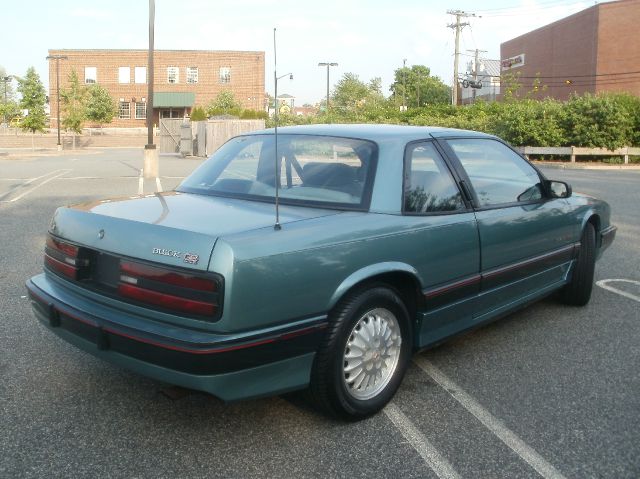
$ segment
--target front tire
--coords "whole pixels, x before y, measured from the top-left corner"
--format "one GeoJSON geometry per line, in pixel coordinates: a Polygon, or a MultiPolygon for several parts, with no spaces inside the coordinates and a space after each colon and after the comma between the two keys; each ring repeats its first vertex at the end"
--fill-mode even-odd
{"type": "Polygon", "coordinates": [[[349,294],[331,312],[328,331],[316,355],[311,375],[310,393],[315,404],[329,414],[351,420],[361,419],[380,411],[393,396],[401,383],[411,355],[411,324],[407,310],[399,296],[395,291],[385,286],[375,286],[349,294]]]}
{"type": "Polygon", "coordinates": [[[593,285],[595,267],[596,247],[596,239],[595,228],[591,223],[587,223],[583,232],[580,245],[580,250],[572,274],[570,282],[566,285],[562,291],[562,299],[564,303],[577,306],[585,306],[589,301],[591,296],[593,285]]]}

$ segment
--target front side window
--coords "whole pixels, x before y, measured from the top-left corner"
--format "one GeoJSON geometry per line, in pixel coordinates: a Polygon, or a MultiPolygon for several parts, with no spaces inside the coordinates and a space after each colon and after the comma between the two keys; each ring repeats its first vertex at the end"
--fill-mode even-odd
{"type": "Polygon", "coordinates": [[[231,68],[229,67],[220,67],[219,72],[219,83],[230,83],[231,79],[231,68]]]}
{"type": "Polygon", "coordinates": [[[278,165],[276,170],[275,136],[271,135],[251,135],[234,138],[228,142],[178,187],[178,191],[219,196],[226,196],[267,201],[274,201],[277,180],[281,203],[363,209],[368,207],[377,157],[377,145],[368,141],[333,137],[305,135],[278,135],[278,165]]]}
{"type": "Polygon", "coordinates": [[[122,119],[130,119],[131,115],[130,114],[130,103],[125,101],[120,101],[119,104],[119,118],[122,119]]]}
{"type": "Polygon", "coordinates": [[[407,149],[405,157],[404,194],[404,213],[435,213],[456,211],[464,208],[462,197],[449,170],[431,142],[410,144],[407,149]]]}
{"type": "Polygon", "coordinates": [[[179,67],[168,67],[167,70],[167,82],[171,84],[174,84],[179,83],[179,67]]]}
{"type": "Polygon", "coordinates": [[[97,67],[85,67],[84,72],[85,70],[85,84],[93,84],[97,82],[97,67]]]}
{"type": "Polygon", "coordinates": [[[118,72],[118,80],[120,84],[130,83],[130,67],[119,67],[118,72]]]}
{"type": "Polygon", "coordinates": [[[481,207],[513,203],[524,203],[543,199],[541,180],[536,170],[523,159],[509,148],[498,141],[491,139],[474,138],[476,139],[461,139],[447,140],[447,142],[461,162],[472,184],[481,207]]]}
{"type": "Polygon", "coordinates": [[[198,67],[187,67],[186,72],[186,80],[188,84],[197,84],[198,82],[198,67]]]}

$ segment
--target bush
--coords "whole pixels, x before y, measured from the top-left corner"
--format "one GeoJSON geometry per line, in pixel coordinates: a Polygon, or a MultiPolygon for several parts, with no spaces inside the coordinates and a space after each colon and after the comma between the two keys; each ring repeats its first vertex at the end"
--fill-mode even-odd
{"type": "Polygon", "coordinates": [[[638,105],[627,95],[611,94],[592,95],[588,93],[582,96],[572,96],[565,106],[566,114],[563,123],[567,136],[568,144],[576,146],[595,147],[614,149],[638,142],[638,134],[634,127],[638,125],[638,105]]]}
{"type": "Polygon", "coordinates": [[[203,107],[199,106],[195,106],[192,110],[190,116],[190,120],[193,121],[203,121],[207,119],[207,116],[203,107]]]}
{"type": "MultiPolygon", "coordinates": [[[[571,146],[615,148],[626,146],[640,145],[640,98],[629,94],[609,93],[610,94],[575,96],[565,103],[556,100],[512,99],[507,102],[496,102],[488,103],[480,101],[475,104],[457,107],[449,105],[431,105],[402,112],[391,100],[364,102],[349,110],[332,107],[330,113],[320,112],[314,116],[279,115],[279,125],[288,125],[318,123],[386,123],[455,128],[480,131],[496,135],[515,146],[571,146]]],[[[273,120],[269,119],[268,125],[273,127],[273,120]]]]}

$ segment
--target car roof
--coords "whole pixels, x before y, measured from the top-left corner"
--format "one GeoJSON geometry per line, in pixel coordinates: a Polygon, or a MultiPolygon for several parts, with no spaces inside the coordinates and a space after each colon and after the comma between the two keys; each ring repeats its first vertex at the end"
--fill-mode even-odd
{"type": "MultiPolygon", "coordinates": [[[[466,137],[475,137],[496,138],[491,135],[475,131],[427,126],[416,126],[381,124],[313,124],[281,127],[277,128],[279,134],[297,134],[331,136],[355,138],[373,141],[394,139],[395,140],[412,141],[426,138],[430,136],[436,138],[465,136],[466,137]]],[[[274,134],[274,128],[245,133],[246,135],[257,134],[274,134]]]]}

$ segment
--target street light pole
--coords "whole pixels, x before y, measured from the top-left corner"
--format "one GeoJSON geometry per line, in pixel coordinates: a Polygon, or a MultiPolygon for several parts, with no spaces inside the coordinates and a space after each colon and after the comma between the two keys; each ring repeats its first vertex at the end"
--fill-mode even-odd
{"type": "Polygon", "coordinates": [[[57,127],[57,147],[58,151],[62,150],[61,137],[60,132],[61,128],[60,121],[60,86],[59,63],[60,60],[67,60],[69,56],[63,55],[51,55],[46,57],[47,60],[56,60],[56,105],[57,127]]]}
{"type": "Polygon", "coordinates": [[[317,64],[319,65],[317,66],[326,66],[327,71],[326,82],[326,112],[328,115],[329,111],[329,107],[330,87],[330,67],[337,66],[338,66],[338,63],[332,62],[321,62],[317,64]]]}
{"type": "Polygon", "coordinates": [[[406,108],[406,64],[407,58],[403,59],[403,101],[402,110],[404,111],[406,108]]]}
{"type": "Polygon", "coordinates": [[[4,83],[4,103],[5,107],[3,113],[3,122],[6,126],[7,122],[6,114],[7,96],[7,84],[10,80],[12,76],[4,76],[6,77],[2,77],[2,79],[4,83]]]}
{"type": "Polygon", "coordinates": [[[148,30],[149,36],[148,57],[147,76],[148,88],[146,105],[147,143],[144,149],[143,176],[147,179],[159,178],[159,156],[153,137],[153,107],[154,103],[153,99],[154,91],[154,32],[155,10],[155,0],[149,0],[149,19],[148,30]]]}

